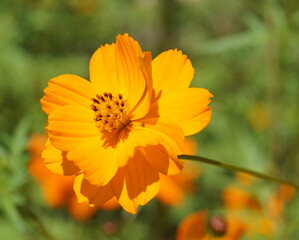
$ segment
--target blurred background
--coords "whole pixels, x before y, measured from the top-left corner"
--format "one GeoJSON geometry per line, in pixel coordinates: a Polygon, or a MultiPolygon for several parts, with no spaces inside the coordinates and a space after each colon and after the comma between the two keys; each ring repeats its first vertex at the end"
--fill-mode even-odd
{"type": "MultiPolygon", "coordinates": [[[[61,74],[75,74],[89,80],[88,64],[93,52],[101,45],[114,42],[118,34],[128,33],[139,42],[143,50],[151,51],[154,57],[165,50],[177,48],[189,57],[195,69],[193,86],[206,88],[215,95],[210,105],[213,110],[212,120],[206,129],[193,137],[197,145],[195,154],[262,172],[298,183],[299,167],[299,93],[299,2],[295,0],[249,0],[113,0],[66,0],[62,1],[46,0],[0,0],[0,222],[0,239],[175,239],[177,228],[182,220],[190,213],[205,209],[212,215],[226,215],[231,213],[225,194],[230,186],[240,189],[258,203],[258,209],[252,209],[245,204],[246,211],[242,208],[242,215],[246,217],[253,212],[259,218],[267,218],[270,222],[269,234],[257,231],[242,235],[239,239],[299,239],[299,198],[293,190],[284,191],[278,184],[255,179],[245,182],[233,173],[222,169],[197,163],[202,175],[192,181],[193,187],[184,202],[175,207],[165,205],[155,199],[141,209],[137,215],[130,215],[119,209],[112,211],[97,211],[92,217],[74,218],[62,203],[53,209],[47,201],[38,177],[28,171],[29,162],[33,157],[29,142],[35,134],[43,134],[47,116],[42,112],[39,101],[49,80],[61,74]]],[[[240,204],[244,198],[236,197],[235,201],[240,204]]]]}

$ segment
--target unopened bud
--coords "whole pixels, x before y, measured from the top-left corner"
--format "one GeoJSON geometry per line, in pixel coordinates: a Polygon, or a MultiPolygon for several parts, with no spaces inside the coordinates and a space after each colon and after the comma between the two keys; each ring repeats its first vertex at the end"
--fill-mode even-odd
{"type": "Polygon", "coordinates": [[[213,232],[214,233],[219,236],[223,235],[226,231],[227,226],[226,221],[222,216],[213,216],[210,220],[210,226],[213,232]]]}

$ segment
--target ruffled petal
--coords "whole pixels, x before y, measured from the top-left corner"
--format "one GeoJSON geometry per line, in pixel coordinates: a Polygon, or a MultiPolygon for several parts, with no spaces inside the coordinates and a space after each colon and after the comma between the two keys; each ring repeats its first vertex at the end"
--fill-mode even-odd
{"type": "Polygon", "coordinates": [[[146,85],[142,96],[138,103],[135,106],[130,113],[129,117],[131,120],[135,120],[144,117],[149,111],[151,106],[152,96],[153,83],[152,80],[152,70],[151,66],[152,56],[150,52],[144,52],[144,57],[139,57],[140,68],[146,82],[146,85]]]}
{"type": "Polygon", "coordinates": [[[196,133],[202,130],[210,122],[211,116],[211,110],[208,106],[211,100],[209,99],[214,96],[207,90],[200,88],[190,88],[175,92],[174,92],[164,97],[161,97],[158,101],[158,111],[160,116],[171,120],[179,125],[183,129],[184,135],[191,135],[196,133]]]}
{"type": "Polygon", "coordinates": [[[84,178],[84,174],[83,173],[79,174],[75,177],[74,186],[74,190],[77,196],[79,204],[80,203],[89,203],[89,205],[93,207],[98,206],[100,206],[110,199],[114,196],[111,185],[109,185],[98,187],[91,184],[84,178]]]}
{"type": "Polygon", "coordinates": [[[118,88],[119,92],[126,96],[129,103],[130,108],[133,109],[137,103],[138,103],[142,96],[146,86],[146,82],[140,68],[139,58],[143,57],[143,54],[139,45],[137,41],[128,36],[128,33],[123,35],[118,35],[116,39],[115,60],[116,62],[117,76],[119,80],[119,84],[118,88]]]}
{"type": "Polygon", "coordinates": [[[49,115],[55,109],[60,106],[69,105],[79,105],[84,106],[89,108],[91,103],[91,98],[97,94],[96,90],[89,81],[75,75],[66,74],[57,77],[50,80],[47,88],[44,90],[45,94],[41,101],[42,108],[45,113],[49,115]]]}
{"type": "Polygon", "coordinates": [[[144,205],[154,197],[158,193],[159,189],[159,174],[157,169],[148,161],[146,157],[141,151],[137,151],[134,157],[128,163],[125,167],[119,169],[116,175],[111,182],[112,184],[113,190],[121,206],[127,211],[134,214],[137,213],[138,205],[144,205]]]}
{"type": "Polygon", "coordinates": [[[80,170],[77,166],[75,166],[73,162],[69,161],[66,157],[66,153],[61,151],[57,149],[51,144],[49,138],[45,144],[45,148],[42,153],[42,157],[44,160],[46,166],[52,173],[62,175],[68,176],[77,174],[80,170]]]}
{"type": "Polygon", "coordinates": [[[169,50],[162,53],[158,56],[152,61],[152,69],[153,87],[157,96],[164,96],[175,91],[176,91],[188,88],[193,78],[194,73],[194,69],[190,61],[186,55],[181,54],[183,52],[175,50],[169,50]]]}

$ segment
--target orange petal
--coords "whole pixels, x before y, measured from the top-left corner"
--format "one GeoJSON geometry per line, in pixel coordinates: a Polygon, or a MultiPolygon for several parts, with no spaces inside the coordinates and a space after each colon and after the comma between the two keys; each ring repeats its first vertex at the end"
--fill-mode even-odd
{"type": "Polygon", "coordinates": [[[114,95],[115,94],[121,93],[128,102],[131,110],[130,117],[132,119],[142,118],[148,111],[150,107],[151,92],[152,88],[151,65],[152,58],[150,52],[143,53],[138,43],[127,34],[123,35],[118,35],[117,38],[116,44],[106,45],[98,49],[91,58],[90,65],[90,75],[91,81],[96,87],[99,93],[106,92],[110,92],[114,95]]]}
{"type": "Polygon", "coordinates": [[[96,210],[96,208],[92,207],[90,207],[88,203],[78,203],[78,201],[76,195],[74,194],[70,199],[68,203],[68,209],[70,213],[76,220],[80,221],[84,221],[88,220],[92,217],[96,210]]]}
{"type": "Polygon", "coordinates": [[[190,88],[184,90],[178,91],[161,98],[158,100],[159,112],[160,117],[163,117],[171,120],[175,122],[182,128],[185,135],[191,135],[196,133],[203,129],[210,121],[211,115],[211,109],[207,106],[211,100],[209,99],[214,96],[207,90],[200,88],[190,88]]]}
{"type": "Polygon", "coordinates": [[[134,158],[130,159],[128,163],[125,167],[119,169],[116,175],[112,181],[113,190],[121,206],[127,211],[134,214],[136,213],[139,205],[144,205],[154,197],[158,193],[159,189],[159,176],[158,172],[149,162],[141,151],[137,151],[134,158]]]}
{"type": "Polygon", "coordinates": [[[112,198],[103,204],[99,206],[99,209],[104,210],[113,210],[117,209],[121,207],[116,197],[114,197],[112,198]]]}
{"type": "Polygon", "coordinates": [[[117,150],[111,147],[106,148],[102,147],[102,143],[97,139],[90,141],[85,142],[87,143],[82,143],[80,147],[75,148],[69,151],[67,155],[67,158],[72,160],[84,173],[84,177],[92,184],[98,186],[102,186],[107,184],[112,178],[115,174],[118,168],[117,155],[117,150]]]}
{"type": "Polygon", "coordinates": [[[93,55],[90,61],[89,69],[90,71],[90,80],[97,88],[100,94],[104,92],[110,92],[114,95],[119,93],[118,84],[119,81],[117,76],[117,72],[115,60],[115,45],[114,43],[110,45],[106,44],[105,46],[101,46],[93,55]]]}
{"type": "Polygon", "coordinates": [[[49,138],[46,143],[44,151],[42,153],[42,157],[44,160],[46,166],[52,173],[62,175],[74,175],[78,173],[80,169],[76,166],[75,166],[73,162],[69,161],[66,157],[66,153],[61,151],[57,149],[52,145],[51,144],[49,138]]]}
{"type": "Polygon", "coordinates": [[[223,237],[223,240],[237,240],[241,239],[243,234],[244,234],[246,225],[245,227],[244,221],[243,223],[240,219],[239,219],[235,217],[229,216],[227,216],[227,228],[226,232],[223,237]]]}
{"type": "Polygon", "coordinates": [[[104,147],[103,145],[105,140],[95,125],[91,111],[83,107],[72,105],[74,106],[67,106],[61,107],[50,114],[48,127],[50,140],[54,147],[64,151],[68,151],[67,158],[72,161],[85,173],[85,178],[89,180],[93,184],[99,186],[107,184],[117,171],[117,151],[112,146],[104,147]]]}
{"type": "MultiPolygon", "coordinates": [[[[165,147],[173,159],[177,159],[177,155],[181,153],[181,149],[183,144],[184,137],[182,131],[176,124],[164,119],[160,119],[149,119],[131,122],[127,129],[122,130],[120,134],[119,134],[117,147],[118,153],[118,161],[119,167],[125,166],[127,163],[130,157],[133,157],[136,150],[141,147],[150,146],[155,146],[161,143],[165,145],[165,147]]],[[[170,161],[167,155],[167,163],[170,161]]],[[[165,168],[163,172],[168,172],[165,168]]]]}
{"type": "Polygon", "coordinates": [[[50,80],[48,87],[44,90],[45,94],[41,101],[42,108],[45,113],[49,115],[55,109],[60,106],[69,105],[81,105],[89,108],[91,103],[91,98],[95,96],[97,92],[90,82],[86,80],[75,75],[66,74],[57,77],[50,80]]]}
{"type": "Polygon", "coordinates": [[[194,213],[193,213],[184,218],[179,225],[176,235],[176,240],[184,240],[199,239],[203,239],[206,235],[206,227],[207,215],[205,211],[199,211],[194,213]]]}
{"type": "Polygon", "coordinates": [[[153,87],[155,91],[156,95],[164,96],[175,91],[176,91],[188,88],[193,78],[194,73],[194,69],[190,61],[187,56],[182,54],[182,52],[176,50],[169,50],[162,53],[158,56],[152,61],[152,69],[153,87]]]}
{"type": "Polygon", "coordinates": [[[50,124],[46,127],[49,131],[49,135],[51,143],[57,148],[63,151],[68,151],[73,148],[80,145],[90,139],[100,138],[100,134],[98,129],[95,125],[93,118],[93,111],[78,105],[71,105],[58,108],[50,114],[48,120],[50,124]]]}
{"type": "Polygon", "coordinates": [[[144,149],[146,155],[151,162],[159,171],[160,172],[166,175],[174,175],[179,174],[183,167],[183,164],[178,161],[177,157],[175,158],[170,157],[167,151],[163,146],[164,145],[158,145],[156,146],[149,146],[144,149]]]}
{"type": "Polygon", "coordinates": [[[116,147],[116,149],[118,152],[118,166],[121,167],[125,166],[130,158],[133,157],[137,149],[137,148],[144,147],[148,145],[155,145],[159,144],[160,140],[161,137],[160,137],[156,134],[151,133],[147,128],[142,128],[130,127],[130,131],[129,129],[125,129],[120,132],[118,139],[118,143],[116,147]]]}
{"type": "Polygon", "coordinates": [[[115,57],[117,73],[118,81],[118,89],[119,93],[122,93],[129,103],[130,109],[134,109],[135,105],[139,102],[142,97],[147,86],[147,79],[144,78],[147,76],[142,73],[140,66],[140,60],[144,58],[144,55],[137,41],[132,38],[128,36],[128,33],[123,35],[118,35],[115,48],[115,57]]]}
{"type": "Polygon", "coordinates": [[[130,113],[129,117],[131,120],[135,120],[144,117],[149,111],[151,106],[152,94],[153,83],[152,80],[152,70],[151,66],[152,56],[150,52],[144,52],[144,57],[139,57],[140,68],[143,74],[146,84],[143,94],[140,100],[135,106],[130,113]]]}
{"type": "Polygon", "coordinates": [[[80,173],[82,174],[78,174],[75,178],[74,185],[74,190],[77,196],[79,204],[80,203],[89,203],[90,206],[99,206],[111,199],[114,195],[113,191],[112,190],[111,185],[108,184],[108,185],[100,187],[95,186],[89,183],[84,177],[84,173],[80,173]]]}
{"type": "Polygon", "coordinates": [[[185,190],[180,183],[176,181],[175,176],[166,176],[162,174],[160,174],[160,189],[158,195],[157,193],[157,198],[163,203],[167,205],[173,206],[177,206],[181,204],[185,199],[186,198],[186,194],[185,190]]]}
{"type": "Polygon", "coordinates": [[[184,143],[184,135],[181,128],[175,123],[172,121],[165,118],[149,118],[145,119],[142,119],[132,123],[135,129],[143,129],[148,131],[149,132],[149,136],[154,134],[158,136],[160,138],[160,142],[165,148],[168,152],[169,156],[174,159],[177,159],[177,155],[182,154],[182,150],[184,143]]]}
{"type": "Polygon", "coordinates": [[[42,182],[43,192],[45,200],[49,205],[53,207],[57,207],[65,204],[73,193],[72,184],[73,186],[74,177],[72,176],[61,176],[53,174],[49,171],[48,170],[47,178],[46,180],[42,182]]]}

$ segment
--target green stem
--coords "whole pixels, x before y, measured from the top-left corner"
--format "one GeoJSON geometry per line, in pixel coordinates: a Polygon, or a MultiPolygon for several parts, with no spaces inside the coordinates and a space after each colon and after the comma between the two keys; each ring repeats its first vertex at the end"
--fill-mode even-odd
{"type": "Polygon", "coordinates": [[[179,155],[178,158],[180,159],[191,160],[209,164],[212,165],[224,168],[230,170],[235,171],[244,172],[259,178],[276,182],[283,184],[286,184],[294,187],[297,189],[299,189],[299,185],[296,184],[286,180],[277,178],[261,173],[255,171],[229,164],[217,161],[203,157],[190,155],[179,155]]]}

